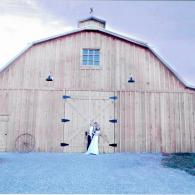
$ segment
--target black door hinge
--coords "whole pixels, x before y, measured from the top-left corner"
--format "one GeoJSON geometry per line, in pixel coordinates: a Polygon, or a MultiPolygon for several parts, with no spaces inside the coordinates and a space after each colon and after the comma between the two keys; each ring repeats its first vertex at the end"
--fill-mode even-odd
{"type": "Polygon", "coordinates": [[[109,146],[116,147],[117,147],[117,143],[111,143],[113,144],[109,144],[109,146]]]}
{"type": "Polygon", "coordinates": [[[69,144],[65,143],[60,143],[60,144],[62,147],[69,146],[69,144]]]}
{"type": "Polygon", "coordinates": [[[111,120],[108,121],[112,123],[117,123],[117,119],[113,119],[111,120]]]}
{"type": "Polygon", "coordinates": [[[61,119],[61,122],[69,122],[71,120],[67,119],[61,119]]]}

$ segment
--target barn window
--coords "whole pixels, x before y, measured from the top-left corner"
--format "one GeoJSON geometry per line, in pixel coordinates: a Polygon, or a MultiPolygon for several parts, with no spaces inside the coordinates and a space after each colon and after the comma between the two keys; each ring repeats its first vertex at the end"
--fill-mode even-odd
{"type": "Polygon", "coordinates": [[[100,50],[98,49],[83,49],[82,52],[82,65],[87,66],[99,66],[100,64],[100,50]]]}

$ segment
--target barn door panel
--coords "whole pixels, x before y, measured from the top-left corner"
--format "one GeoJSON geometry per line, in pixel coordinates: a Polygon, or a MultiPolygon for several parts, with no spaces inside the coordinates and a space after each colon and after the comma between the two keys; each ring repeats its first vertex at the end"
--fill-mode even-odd
{"type": "Polygon", "coordinates": [[[99,122],[101,130],[101,135],[99,141],[99,149],[101,153],[106,153],[114,151],[113,147],[109,146],[109,144],[114,142],[114,125],[108,121],[114,118],[114,102],[108,98],[114,94],[111,92],[107,92],[75,91],[66,91],[66,95],[72,97],[65,101],[64,107],[65,111],[65,117],[71,121],[64,124],[64,142],[69,144],[69,146],[64,148],[64,152],[85,152],[86,150],[87,141],[85,133],[88,129],[91,122],[99,122]]]}
{"type": "Polygon", "coordinates": [[[64,148],[65,150],[63,151],[68,152],[79,152],[84,151],[86,142],[85,137],[85,132],[87,129],[87,125],[89,121],[89,114],[88,110],[89,110],[88,100],[85,99],[81,100],[80,100],[76,98],[71,98],[70,100],[66,101],[65,106],[65,117],[71,121],[64,124],[64,142],[69,144],[69,146],[64,148]]]}
{"type": "Polygon", "coordinates": [[[0,116],[0,151],[6,151],[6,143],[7,135],[8,127],[8,123],[7,116],[0,116]]]}

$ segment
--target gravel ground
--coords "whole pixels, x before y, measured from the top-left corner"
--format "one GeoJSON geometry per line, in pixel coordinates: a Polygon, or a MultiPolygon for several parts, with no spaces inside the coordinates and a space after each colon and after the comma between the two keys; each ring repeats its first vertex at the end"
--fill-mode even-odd
{"type": "Polygon", "coordinates": [[[164,168],[161,164],[162,155],[158,154],[136,154],[124,153],[92,155],[78,154],[50,153],[30,153],[26,154],[10,153],[0,153],[0,193],[189,193],[195,194],[195,176],[190,175],[183,171],[169,168],[164,168]]]}

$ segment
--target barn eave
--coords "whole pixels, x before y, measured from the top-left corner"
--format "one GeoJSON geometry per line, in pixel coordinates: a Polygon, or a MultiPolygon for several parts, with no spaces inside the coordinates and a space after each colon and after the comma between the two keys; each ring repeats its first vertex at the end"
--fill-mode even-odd
{"type": "Polygon", "coordinates": [[[82,32],[87,31],[91,31],[98,32],[112,36],[125,41],[136,44],[137,45],[148,49],[164,64],[175,76],[185,87],[191,90],[195,90],[195,86],[192,86],[186,83],[164,59],[146,43],[142,41],[138,40],[128,37],[103,29],[91,28],[81,28],[71,31],[67,33],[64,33],[53,36],[35,41],[36,42],[33,42],[25,48],[17,55],[7,63],[0,69],[0,72],[4,71],[4,70],[22,55],[29,50],[32,46],[46,42],[52,40],[66,36],[82,32]]]}

